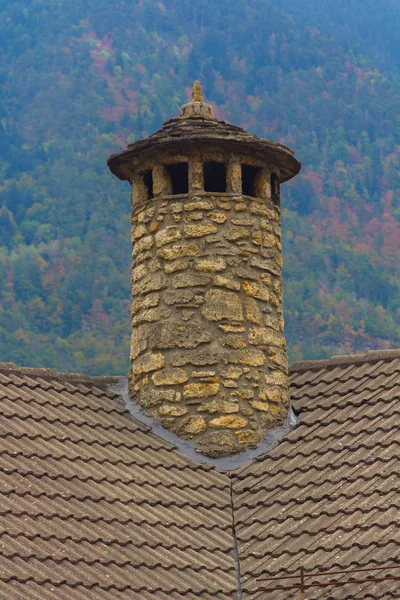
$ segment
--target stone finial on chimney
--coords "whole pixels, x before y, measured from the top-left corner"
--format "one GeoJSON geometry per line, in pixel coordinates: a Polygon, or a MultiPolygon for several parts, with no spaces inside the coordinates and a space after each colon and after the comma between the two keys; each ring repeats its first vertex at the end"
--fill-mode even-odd
{"type": "Polygon", "coordinates": [[[233,454],[258,443],[268,430],[281,424],[287,415],[289,399],[286,346],[283,331],[280,226],[280,184],[298,174],[300,165],[289,148],[257,137],[213,117],[211,106],[202,102],[200,86],[195,82],[191,102],[182,107],[180,117],[168,120],[161,130],[108,159],[113,174],[132,183],[132,241],[133,245],[131,369],[129,373],[130,391],[135,401],[166,428],[193,442],[198,452],[215,457],[233,454]]]}
{"type": "Polygon", "coordinates": [[[197,80],[196,80],[193,85],[192,89],[191,98],[191,102],[203,102],[203,98],[202,89],[199,81],[197,80]]]}
{"type": "Polygon", "coordinates": [[[197,79],[193,84],[190,103],[184,104],[181,108],[180,114],[180,118],[185,119],[190,119],[197,118],[209,120],[215,120],[212,105],[204,102],[203,101],[202,87],[197,79]]]}

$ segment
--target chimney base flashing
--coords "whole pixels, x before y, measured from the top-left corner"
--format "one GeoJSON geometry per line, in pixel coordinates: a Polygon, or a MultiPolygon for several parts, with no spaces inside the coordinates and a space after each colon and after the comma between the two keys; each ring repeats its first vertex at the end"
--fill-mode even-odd
{"type": "Polygon", "coordinates": [[[287,416],[281,425],[268,431],[254,448],[247,448],[236,454],[222,457],[210,457],[199,453],[193,443],[180,437],[175,433],[164,428],[160,422],[148,415],[130,394],[127,378],[120,378],[118,382],[110,385],[109,389],[120,396],[133,419],[146,428],[149,432],[171,444],[180,452],[194,461],[212,466],[219,472],[229,472],[256,461],[258,457],[271,452],[296,425],[297,419],[291,406],[289,407],[287,416]]]}

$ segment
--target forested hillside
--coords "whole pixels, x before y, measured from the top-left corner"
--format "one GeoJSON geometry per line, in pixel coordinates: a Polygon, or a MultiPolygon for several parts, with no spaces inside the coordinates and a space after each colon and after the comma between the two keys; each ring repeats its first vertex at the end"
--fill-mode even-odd
{"type": "Polygon", "coordinates": [[[328,357],[333,354],[400,346],[400,50],[400,3],[396,0],[231,0],[114,0],[9,0],[0,6],[0,360],[94,374],[125,373],[128,363],[130,285],[129,186],[115,179],[106,168],[106,157],[160,127],[163,120],[177,114],[194,79],[199,78],[218,117],[239,124],[258,135],[290,145],[303,164],[302,174],[283,188],[284,287],[286,331],[291,359],[328,357]]]}

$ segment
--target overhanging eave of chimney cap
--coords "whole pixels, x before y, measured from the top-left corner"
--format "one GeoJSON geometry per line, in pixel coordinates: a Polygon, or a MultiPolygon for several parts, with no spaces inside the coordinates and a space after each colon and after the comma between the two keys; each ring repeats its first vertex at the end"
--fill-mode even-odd
{"type": "Polygon", "coordinates": [[[253,134],[248,133],[241,128],[222,121],[197,118],[183,119],[178,117],[166,121],[161,129],[145,139],[129,144],[126,149],[109,157],[107,164],[113,174],[123,180],[129,180],[131,175],[131,166],[132,160],[140,155],[148,155],[155,151],[159,152],[161,148],[166,150],[180,147],[184,150],[203,143],[212,146],[222,146],[229,145],[229,151],[250,154],[278,166],[281,172],[281,182],[285,182],[298,174],[301,168],[301,163],[295,158],[292,150],[286,146],[272,141],[260,138],[253,134]]]}

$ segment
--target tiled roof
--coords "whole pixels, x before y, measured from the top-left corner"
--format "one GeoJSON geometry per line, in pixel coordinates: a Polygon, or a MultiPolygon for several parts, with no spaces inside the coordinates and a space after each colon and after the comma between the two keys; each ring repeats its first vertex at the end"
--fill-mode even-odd
{"type": "MultiPolygon", "coordinates": [[[[292,400],[300,422],[272,452],[231,473],[221,473],[209,464],[195,462],[131,417],[118,394],[110,390],[118,378],[90,378],[0,365],[0,596],[6,600],[90,600],[205,599],[280,600],[297,597],[293,592],[262,592],[258,578],[294,572],[302,565],[307,571],[400,563],[400,474],[399,469],[400,351],[294,364],[292,371],[292,400]],[[237,594],[238,571],[241,594],[237,594]]],[[[378,600],[399,598],[398,581],[307,590],[307,598],[344,600],[367,598],[378,600]]]]}
{"type": "MultiPolygon", "coordinates": [[[[298,364],[293,365],[291,395],[299,423],[274,450],[260,460],[239,470],[235,475],[233,487],[236,529],[239,548],[243,598],[280,600],[299,597],[299,592],[273,592],[257,591],[260,587],[299,584],[298,579],[259,583],[258,578],[297,573],[300,565],[308,571],[353,569],[358,566],[373,567],[400,563],[400,352],[391,351],[298,364]]],[[[400,598],[399,581],[389,581],[377,584],[348,585],[327,590],[318,588],[307,590],[307,599],[400,598]]],[[[342,580],[382,577],[382,572],[341,575],[342,580]]],[[[334,577],[320,578],[321,583],[334,577]]],[[[399,570],[391,575],[400,575],[399,570]]]]}
{"type": "Polygon", "coordinates": [[[236,584],[232,551],[232,524],[229,476],[218,473],[208,465],[193,462],[174,450],[173,446],[149,433],[130,417],[118,396],[106,388],[112,379],[67,377],[46,372],[2,368],[0,375],[0,468],[1,472],[0,523],[0,598],[13,600],[84,599],[188,599],[199,598],[223,600],[232,597],[236,584]]]}

